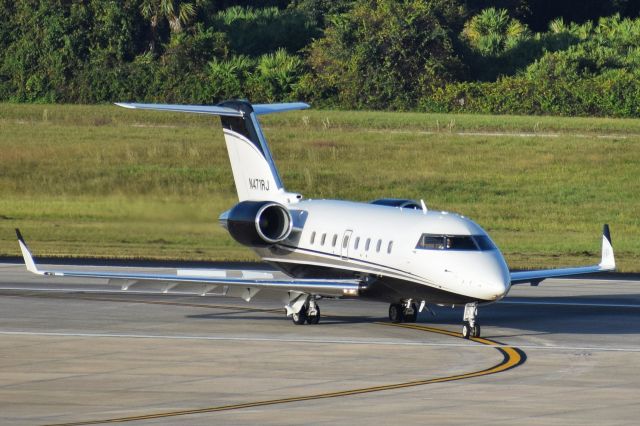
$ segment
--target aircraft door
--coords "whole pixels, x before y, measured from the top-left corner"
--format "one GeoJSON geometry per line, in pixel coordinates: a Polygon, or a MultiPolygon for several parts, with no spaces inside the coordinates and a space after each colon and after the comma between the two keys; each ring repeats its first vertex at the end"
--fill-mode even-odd
{"type": "Polygon", "coordinates": [[[350,241],[353,231],[351,230],[346,230],[343,235],[341,243],[341,259],[348,259],[349,255],[348,253],[349,251],[349,247],[350,241]]]}

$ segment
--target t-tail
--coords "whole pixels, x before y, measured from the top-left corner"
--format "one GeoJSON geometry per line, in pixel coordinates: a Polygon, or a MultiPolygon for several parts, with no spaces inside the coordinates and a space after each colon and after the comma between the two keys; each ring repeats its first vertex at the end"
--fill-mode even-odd
{"type": "Polygon", "coordinates": [[[215,115],[220,116],[239,201],[273,201],[285,204],[293,203],[300,199],[302,195],[286,192],[258,120],[258,115],[310,108],[306,103],[251,104],[246,101],[234,100],[223,102],[214,106],[127,103],[115,104],[126,108],[182,112],[215,115]]]}

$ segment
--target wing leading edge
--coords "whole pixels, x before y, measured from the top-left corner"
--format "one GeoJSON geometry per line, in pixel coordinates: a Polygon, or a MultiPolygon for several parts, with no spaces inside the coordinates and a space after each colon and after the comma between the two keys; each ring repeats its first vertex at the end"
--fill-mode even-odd
{"type": "Polygon", "coordinates": [[[549,278],[566,276],[587,274],[599,272],[614,271],[616,267],[613,247],[611,241],[609,226],[605,224],[602,237],[602,250],[600,263],[596,265],[581,267],[574,267],[555,269],[510,272],[511,285],[526,283],[531,283],[531,285],[537,285],[545,279],[549,278]]]}
{"type": "Polygon", "coordinates": [[[179,293],[183,291],[190,293],[207,294],[219,286],[223,286],[227,289],[222,292],[226,294],[229,288],[238,288],[251,296],[263,289],[313,294],[330,297],[358,296],[362,283],[358,280],[288,279],[275,279],[265,272],[249,271],[242,271],[243,278],[231,278],[226,276],[225,271],[220,270],[221,274],[211,273],[217,271],[203,270],[181,270],[176,274],[159,274],[128,272],[63,270],[49,270],[39,269],[19,230],[16,230],[19,245],[28,271],[42,276],[91,278],[106,279],[113,283],[121,284],[122,290],[128,290],[133,287],[162,293],[173,292],[179,293]]]}

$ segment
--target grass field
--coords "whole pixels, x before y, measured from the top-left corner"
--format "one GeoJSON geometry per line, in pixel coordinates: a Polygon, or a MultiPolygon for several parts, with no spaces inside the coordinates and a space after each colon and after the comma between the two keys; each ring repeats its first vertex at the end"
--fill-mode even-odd
{"type": "MultiPolygon", "coordinates": [[[[302,193],[308,198],[342,198],[366,201],[382,197],[423,198],[430,208],[461,212],[481,224],[497,242],[512,268],[532,268],[591,263],[599,256],[601,224],[610,223],[620,271],[640,271],[640,120],[331,111],[307,111],[262,117],[263,126],[287,189],[302,193]]],[[[217,223],[217,216],[236,202],[234,186],[218,119],[193,115],[132,111],[112,106],[37,105],[0,104],[0,255],[19,255],[12,228],[20,227],[36,255],[212,260],[255,260],[251,251],[236,244],[217,223]]]]}

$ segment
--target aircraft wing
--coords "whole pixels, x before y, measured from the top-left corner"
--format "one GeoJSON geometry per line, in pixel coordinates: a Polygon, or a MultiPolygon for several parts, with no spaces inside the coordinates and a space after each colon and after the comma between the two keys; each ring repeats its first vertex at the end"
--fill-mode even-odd
{"type": "Polygon", "coordinates": [[[174,274],[158,274],[127,272],[97,271],[65,270],[49,270],[39,269],[19,230],[16,229],[19,245],[28,271],[42,276],[65,277],[73,277],[107,279],[110,284],[117,284],[121,286],[121,290],[141,290],[162,293],[214,294],[241,297],[248,301],[260,291],[265,289],[276,290],[283,292],[305,293],[330,297],[357,296],[362,285],[361,281],[354,279],[335,279],[331,280],[317,279],[296,279],[292,278],[276,279],[267,271],[235,271],[242,273],[242,277],[236,278],[228,277],[224,270],[201,270],[195,269],[179,270],[174,274]],[[222,287],[221,291],[213,291],[222,287]]]}
{"type": "Polygon", "coordinates": [[[610,233],[608,225],[604,225],[602,240],[602,247],[601,262],[597,265],[581,267],[574,267],[555,269],[510,272],[511,285],[526,283],[531,283],[531,285],[537,285],[543,280],[548,278],[577,275],[599,272],[612,271],[616,269],[614,253],[611,241],[610,233]]]}

